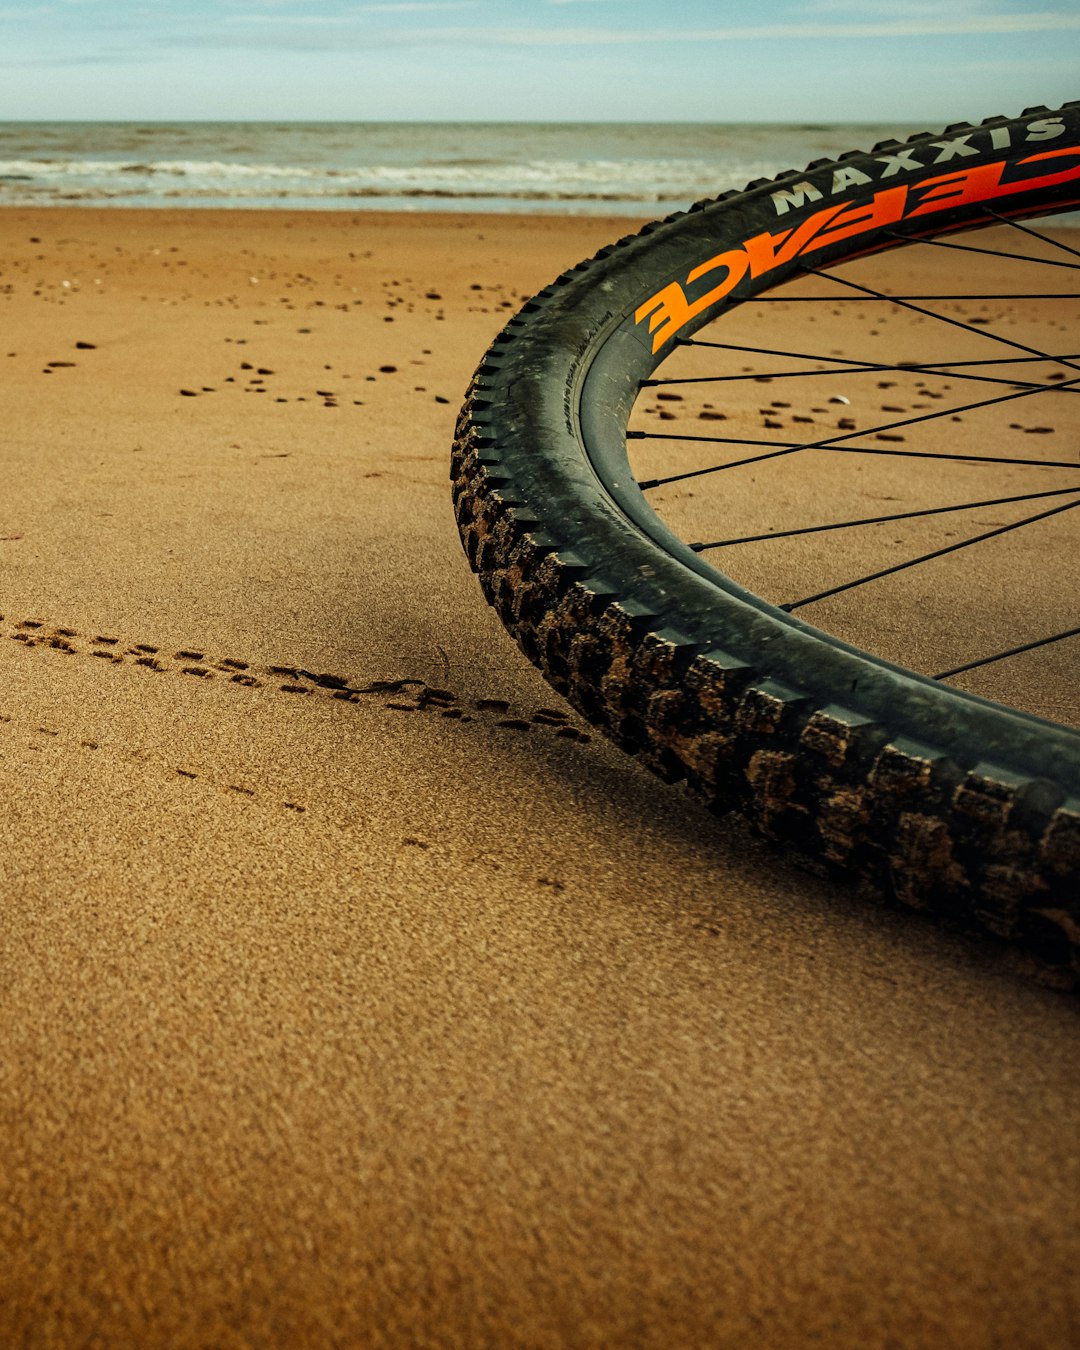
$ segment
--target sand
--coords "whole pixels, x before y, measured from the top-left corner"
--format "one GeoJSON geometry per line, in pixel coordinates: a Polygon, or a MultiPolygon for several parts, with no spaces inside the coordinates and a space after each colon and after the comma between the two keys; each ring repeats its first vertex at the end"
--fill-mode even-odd
{"type": "Polygon", "coordinates": [[[1078,1336],[1076,1003],[1014,972],[999,954],[815,878],[732,822],[716,821],[592,734],[507,640],[469,572],[452,520],[445,473],[456,407],[478,355],[522,298],[626,228],[601,219],[10,210],[0,214],[0,467],[0,866],[4,911],[0,932],[0,1344],[7,1346],[1074,1346],[1078,1336]]]}

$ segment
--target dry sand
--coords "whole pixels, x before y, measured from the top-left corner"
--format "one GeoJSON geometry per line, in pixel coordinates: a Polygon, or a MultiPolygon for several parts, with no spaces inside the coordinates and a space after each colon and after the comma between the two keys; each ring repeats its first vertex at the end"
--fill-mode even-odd
{"type": "Polygon", "coordinates": [[[504,636],[468,571],[452,521],[445,471],[456,406],[473,365],[511,307],[624,227],[601,219],[56,211],[1,214],[0,771],[3,920],[0,924],[0,1344],[7,1346],[1074,1346],[1080,1336],[1075,1004],[1011,972],[998,955],[829,885],[637,769],[563,706],[504,636]],[[342,700],[335,678],[371,692],[342,700]]]}

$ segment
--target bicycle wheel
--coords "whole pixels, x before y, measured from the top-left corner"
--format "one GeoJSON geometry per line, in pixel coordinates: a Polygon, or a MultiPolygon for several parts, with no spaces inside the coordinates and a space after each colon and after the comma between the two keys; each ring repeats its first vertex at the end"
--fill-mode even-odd
{"type": "MultiPolygon", "coordinates": [[[[760,830],[828,868],[864,879],[879,891],[955,925],[1007,938],[1063,983],[1080,974],[1080,736],[1076,730],[982,698],[854,646],[736,584],[661,520],[645,494],[659,483],[712,471],[706,467],[640,481],[632,474],[627,439],[635,403],[661,363],[708,324],[720,326],[768,293],[848,261],[990,225],[1063,211],[1080,203],[1080,102],[891,142],[759,182],[651,225],[573,269],[525,305],[491,346],[473,379],[458,421],[451,471],[460,536],[488,599],[528,657],[585,716],[668,781],[682,780],[715,811],[739,810],[760,830]]],[[[1051,388],[1063,397],[1080,382],[1080,360],[1012,339],[1009,355],[1054,365],[1051,377],[1009,376],[992,366],[988,405],[1051,388]]],[[[852,442],[853,436],[835,431],[800,443],[756,442],[755,457],[773,458],[852,442]]],[[[1043,505],[1046,514],[1080,504],[1079,486],[1043,505]]],[[[673,433],[682,442],[748,440],[673,433]]]]}

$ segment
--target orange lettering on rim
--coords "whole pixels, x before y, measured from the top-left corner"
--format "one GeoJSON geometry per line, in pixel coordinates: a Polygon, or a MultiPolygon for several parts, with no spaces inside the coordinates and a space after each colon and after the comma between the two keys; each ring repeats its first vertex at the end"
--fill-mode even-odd
{"type": "MultiPolygon", "coordinates": [[[[1002,194],[1022,191],[1034,186],[1053,186],[1080,178],[1080,164],[1072,168],[1063,170],[1059,173],[1042,175],[1035,179],[1021,181],[1015,184],[1009,184],[1001,190],[1002,194]]],[[[1071,146],[1038,153],[1018,162],[1018,166],[1070,156],[1080,157],[1080,146],[1071,146]]]]}
{"type": "MultiPolygon", "coordinates": [[[[649,317],[648,331],[653,334],[652,349],[654,353],[692,319],[731,292],[748,271],[756,279],[803,254],[839,241],[913,217],[936,213],[952,206],[971,204],[1080,179],[1080,162],[1060,170],[1013,182],[1001,182],[1008,164],[1003,160],[879,191],[868,203],[845,208],[842,203],[817,211],[795,228],[772,234],[765,232],[746,241],[740,248],[726,251],[693,268],[686,277],[685,286],[722,267],[727,270],[722,282],[691,302],[681,283],[671,282],[635,310],[636,324],[649,317]],[[917,193],[916,205],[905,210],[917,193]]],[[[1080,145],[1039,152],[1018,162],[1015,167],[1071,158],[1080,159],[1080,145]]]]}
{"type": "Polygon", "coordinates": [[[869,203],[850,208],[834,216],[825,228],[818,232],[803,251],[811,251],[872,229],[882,228],[896,223],[902,219],[908,194],[908,186],[901,185],[878,192],[869,203]]]}
{"type": "Polygon", "coordinates": [[[949,206],[956,206],[987,200],[999,195],[999,185],[1005,165],[1004,161],[952,172],[911,185],[912,194],[921,193],[921,202],[907,213],[910,218],[939,211],[949,206]]]}
{"type": "Polygon", "coordinates": [[[816,234],[823,228],[843,209],[842,204],[835,204],[816,212],[796,228],[782,231],[776,234],[764,233],[747,240],[744,246],[750,259],[751,276],[758,277],[791,260],[806,249],[816,234]]]}
{"type": "Polygon", "coordinates": [[[635,314],[635,321],[639,323],[650,314],[649,330],[654,336],[652,351],[656,351],[688,321],[733,290],[746,272],[749,262],[746,252],[740,249],[720,254],[693,269],[687,277],[687,285],[709,272],[725,267],[728,272],[721,283],[692,302],[688,301],[682,286],[678,283],[671,283],[639,307],[635,314]]]}

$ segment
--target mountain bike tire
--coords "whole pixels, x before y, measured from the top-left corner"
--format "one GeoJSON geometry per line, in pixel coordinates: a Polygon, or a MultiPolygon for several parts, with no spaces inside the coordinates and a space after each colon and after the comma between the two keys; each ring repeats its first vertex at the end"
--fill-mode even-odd
{"type": "Polygon", "coordinates": [[[796,276],[806,263],[818,267],[977,225],[1069,209],[1080,200],[1080,102],[889,142],[703,202],[598,252],[528,301],[492,344],[473,378],[458,420],[451,470],[459,532],[487,598],[529,659],[584,716],[667,781],[682,781],[715,812],[740,811],[757,829],[831,871],[859,878],[883,894],[954,926],[1007,939],[1048,980],[1074,985],[1080,965],[1080,733],[916,675],[835,639],[749,593],[707,564],[660,523],[629,475],[626,423],[638,390],[672,346],[730,307],[796,276]]]}

